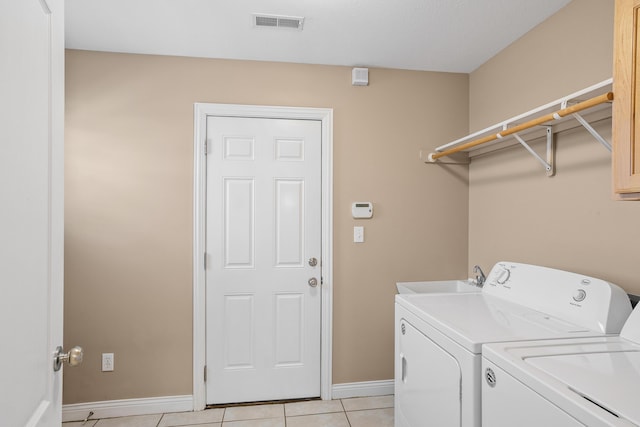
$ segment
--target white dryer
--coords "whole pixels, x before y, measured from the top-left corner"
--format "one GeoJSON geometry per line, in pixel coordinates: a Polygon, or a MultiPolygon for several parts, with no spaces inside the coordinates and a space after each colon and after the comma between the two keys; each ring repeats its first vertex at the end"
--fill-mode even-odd
{"type": "Polygon", "coordinates": [[[481,293],[401,294],[396,296],[395,313],[395,427],[451,426],[476,427],[481,426],[481,347],[486,343],[599,336],[619,333],[631,310],[629,299],[622,289],[605,281],[573,273],[543,267],[511,262],[499,262],[491,269],[481,293]]]}
{"type": "Polygon", "coordinates": [[[483,348],[483,371],[485,375],[482,386],[482,417],[484,425],[493,427],[584,426],[594,427],[613,426],[640,426],[640,305],[629,317],[619,337],[601,337],[548,341],[535,341],[523,343],[491,344],[483,348]]]}

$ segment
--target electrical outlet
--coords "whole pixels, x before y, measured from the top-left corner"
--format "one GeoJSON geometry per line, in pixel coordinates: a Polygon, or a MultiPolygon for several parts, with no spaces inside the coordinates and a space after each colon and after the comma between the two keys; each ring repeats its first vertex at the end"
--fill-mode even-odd
{"type": "Polygon", "coordinates": [[[114,353],[103,353],[102,356],[102,370],[103,372],[107,372],[114,371],[114,353]]]}

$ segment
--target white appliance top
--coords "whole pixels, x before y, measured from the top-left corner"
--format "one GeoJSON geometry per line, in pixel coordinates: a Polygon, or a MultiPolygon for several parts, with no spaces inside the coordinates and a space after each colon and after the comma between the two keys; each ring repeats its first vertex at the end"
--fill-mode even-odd
{"type": "Polygon", "coordinates": [[[620,336],[550,341],[535,341],[524,343],[512,343],[490,344],[483,347],[483,357],[491,361],[528,386],[587,425],[636,425],[640,425],[640,406],[638,402],[640,390],[640,307],[638,305],[627,321],[620,336]]]}
{"type": "Polygon", "coordinates": [[[592,402],[621,418],[631,421],[636,425],[640,425],[640,408],[638,400],[640,393],[640,347],[636,347],[614,352],[600,353],[569,354],[532,358],[526,361],[533,367],[555,378],[566,385],[568,391],[575,393],[592,402]]]}
{"type": "Polygon", "coordinates": [[[488,276],[481,293],[422,294],[405,294],[396,296],[396,302],[457,342],[472,353],[480,354],[483,343],[593,336],[604,334],[619,333],[631,310],[629,299],[625,292],[617,286],[601,280],[573,273],[520,263],[500,262],[495,265],[488,276]]]}

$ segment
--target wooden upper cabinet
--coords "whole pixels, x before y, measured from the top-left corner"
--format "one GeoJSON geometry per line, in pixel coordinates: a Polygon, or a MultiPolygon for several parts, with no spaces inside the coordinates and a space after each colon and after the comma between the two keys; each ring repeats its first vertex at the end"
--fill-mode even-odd
{"type": "Polygon", "coordinates": [[[640,134],[640,119],[636,119],[636,111],[640,106],[640,88],[639,81],[640,75],[638,69],[640,65],[640,0],[615,0],[614,40],[613,89],[615,97],[613,104],[613,127],[612,131],[613,153],[613,185],[616,198],[623,200],[640,200],[640,141],[636,139],[640,134]]]}

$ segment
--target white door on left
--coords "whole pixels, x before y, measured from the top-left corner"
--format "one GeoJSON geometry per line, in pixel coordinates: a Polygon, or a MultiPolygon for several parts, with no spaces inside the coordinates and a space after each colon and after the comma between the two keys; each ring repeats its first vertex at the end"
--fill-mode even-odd
{"type": "Polygon", "coordinates": [[[0,426],[59,426],[61,422],[62,371],[54,371],[54,352],[62,343],[63,253],[63,161],[64,60],[63,0],[3,0],[0,4],[0,340],[0,426]]]}

